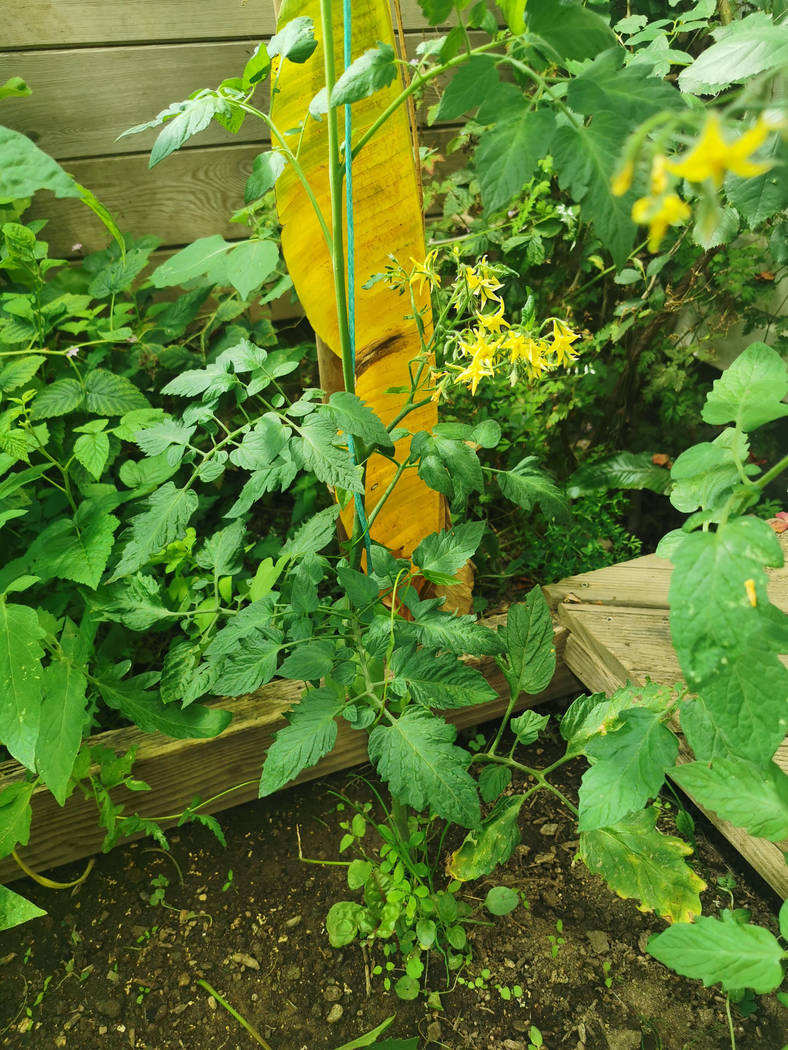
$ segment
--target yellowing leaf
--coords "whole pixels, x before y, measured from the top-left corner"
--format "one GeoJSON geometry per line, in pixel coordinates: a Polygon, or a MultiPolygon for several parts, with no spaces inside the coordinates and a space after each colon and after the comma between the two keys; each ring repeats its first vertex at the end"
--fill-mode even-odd
{"type": "MultiPolygon", "coordinates": [[[[420,350],[415,322],[402,316],[410,311],[407,300],[381,282],[364,289],[371,276],[384,272],[392,254],[406,267],[426,256],[420,195],[406,106],[401,106],[353,161],[353,216],[355,235],[356,394],[388,424],[402,407],[403,395],[384,393],[389,387],[410,387],[408,364],[420,350]]],[[[317,335],[338,355],[340,346],[330,254],[314,211],[292,165],[287,166],[276,183],[277,208],[282,226],[282,250],[298,296],[317,335]]],[[[283,61],[272,115],[292,151],[297,149],[302,122],[306,122],[298,158],[329,227],[331,213],[327,163],[327,120],[308,117],[310,103],[324,86],[322,40],[313,56],[301,65],[283,61]]],[[[445,504],[440,494],[428,488],[413,470],[406,473],[372,526],[372,538],[399,554],[409,556],[422,539],[446,526],[445,504]]],[[[372,48],[395,43],[389,7],[374,0],[361,0],[353,5],[353,58],[372,48]]],[[[399,79],[352,105],[353,139],[357,141],[402,89],[399,79]]],[[[371,512],[393,476],[394,466],[377,454],[368,463],[365,498],[366,510],[371,512]]],[[[404,422],[412,432],[431,430],[437,421],[437,407],[432,403],[410,414],[404,422]]],[[[319,0],[287,4],[287,17],[309,16],[320,26],[319,0]]],[[[342,4],[333,0],[335,55],[343,54],[342,4]]],[[[432,324],[427,291],[416,296],[428,335],[432,324]]],[[[395,444],[398,461],[408,454],[408,437],[395,444]]],[[[344,135],[344,109],[338,111],[340,137],[344,135]]],[[[352,505],[343,517],[345,528],[350,529],[352,505]]]]}

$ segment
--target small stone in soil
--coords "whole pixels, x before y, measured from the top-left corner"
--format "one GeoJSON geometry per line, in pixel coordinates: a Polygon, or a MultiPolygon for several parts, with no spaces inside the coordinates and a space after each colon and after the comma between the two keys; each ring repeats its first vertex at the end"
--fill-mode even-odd
{"type": "Polygon", "coordinates": [[[237,952],[232,954],[231,958],[233,962],[241,965],[246,968],[256,970],[260,970],[260,965],[258,961],[247,953],[237,952]]]}
{"type": "Polygon", "coordinates": [[[554,823],[545,823],[539,829],[539,833],[546,837],[551,837],[555,836],[558,830],[558,824],[554,823]]]}
{"type": "Polygon", "coordinates": [[[338,1003],[334,1003],[329,1012],[326,1018],[327,1023],[335,1023],[340,1020],[343,1014],[343,1007],[338,1003]]]}
{"type": "Polygon", "coordinates": [[[101,1000],[96,1003],[96,1010],[103,1015],[112,1019],[116,1019],[121,1016],[122,1008],[119,1001],[112,999],[101,1000]]]}
{"type": "Polygon", "coordinates": [[[289,928],[293,928],[300,924],[302,917],[301,915],[296,915],[286,920],[285,925],[289,928]]]}
{"type": "Polygon", "coordinates": [[[604,931],[598,930],[592,930],[587,932],[586,936],[590,943],[593,950],[596,954],[607,954],[610,950],[610,945],[608,936],[604,931]]]}
{"type": "Polygon", "coordinates": [[[342,996],[342,991],[337,985],[328,985],[323,991],[323,997],[328,1002],[337,1002],[342,996]]]}

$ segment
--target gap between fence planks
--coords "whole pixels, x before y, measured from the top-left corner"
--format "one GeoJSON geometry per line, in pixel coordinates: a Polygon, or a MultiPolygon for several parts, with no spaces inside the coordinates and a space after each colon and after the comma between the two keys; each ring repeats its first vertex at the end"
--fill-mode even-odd
{"type": "MultiPolygon", "coordinates": [[[[610,693],[628,682],[644,684],[647,679],[667,686],[681,682],[681,673],[670,635],[668,595],[672,566],[669,561],[650,555],[616,565],[571,577],[543,589],[553,613],[570,634],[565,647],[565,660],[568,667],[590,691],[610,693]]],[[[777,844],[750,835],[703,807],[698,807],[771,887],[784,899],[788,898],[788,869],[784,855],[788,848],[788,840],[777,844]]],[[[769,571],[768,593],[772,604],[788,613],[788,567],[769,571]]],[[[777,764],[788,774],[788,741],[787,737],[774,757],[777,764]]],[[[679,762],[693,761],[693,757],[680,737],[679,762]]],[[[788,556],[788,532],[779,537],[784,551],[788,556]]]]}
{"type": "MultiPolygon", "coordinates": [[[[232,708],[234,720],[221,736],[208,740],[173,740],[158,734],[143,734],[136,727],[105,732],[90,739],[91,746],[107,746],[120,755],[136,744],[138,749],[133,774],[150,785],[150,792],[112,791],[113,800],[126,804],[126,812],[149,817],[180,813],[198,793],[205,799],[245,782],[251,782],[202,809],[211,814],[257,798],[262,759],[276,731],[284,726],[283,714],[300,698],[304,684],[287,680],[270,683],[251,695],[231,700],[217,701],[215,706],[232,708]]],[[[98,853],[105,832],[98,825],[96,804],[75,793],[61,809],[46,788],[35,791],[30,843],[17,851],[30,867],[39,872],[98,853]]],[[[315,766],[304,771],[294,783],[300,783],[368,761],[366,733],[355,731],[341,719],[336,744],[332,752],[315,766]]],[[[501,716],[507,707],[508,687],[494,659],[470,660],[499,694],[499,699],[485,704],[445,712],[446,719],[459,728],[467,728],[501,716]]],[[[563,652],[568,632],[559,626],[554,633],[557,662],[555,675],[547,689],[535,696],[520,695],[517,711],[570,695],[582,688],[564,663],[563,652]]],[[[15,762],[0,764],[0,790],[26,774],[15,762]]],[[[0,885],[24,876],[11,856],[0,860],[0,885]]],[[[505,621],[503,616],[484,621],[493,627],[505,621]]],[[[177,823],[177,819],[164,822],[167,828],[177,823]]]]}

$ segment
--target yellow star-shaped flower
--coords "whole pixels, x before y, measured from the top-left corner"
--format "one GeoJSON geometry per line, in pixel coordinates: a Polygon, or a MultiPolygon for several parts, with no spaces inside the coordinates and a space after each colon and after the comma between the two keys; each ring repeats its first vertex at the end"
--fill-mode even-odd
{"type": "Polygon", "coordinates": [[[751,160],[751,156],[765,141],[772,127],[761,116],[754,126],[731,142],[727,142],[723,135],[719,116],[712,112],[708,117],[700,138],[692,149],[677,162],[669,163],[668,168],[674,174],[693,182],[699,183],[711,179],[716,187],[720,187],[727,171],[746,178],[764,174],[772,165],[751,160]]]}
{"type": "Polygon", "coordinates": [[[572,343],[580,338],[579,334],[573,332],[569,327],[558,320],[553,320],[552,342],[548,348],[548,352],[555,355],[557,365],[562,365],[570,363],[578,357],[578,351],[572,347],[572,343]]]}
{"type": "Polygon", "coordinates": [[[691,213],[690,207],[675,194],[671,193],[659,198],[649,196],[638,199],[633,205],[631,215],[633,221],[641,225],[649,225],[648,250],[655,254],[669,226],[677,224],[689,218],[691,213]]]}

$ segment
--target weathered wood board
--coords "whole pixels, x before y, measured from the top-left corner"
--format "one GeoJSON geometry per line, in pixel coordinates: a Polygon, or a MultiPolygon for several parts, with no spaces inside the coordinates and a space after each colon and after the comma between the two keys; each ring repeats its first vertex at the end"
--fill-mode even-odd
{"type": "MultiPolygon", "coordinates": [[[[681,681],[681,672],[670,636],[668,594],[672,563],[652,555],[569,578],[543,589],[559,623],[570,631],[565,650],[566,664],[590,691],[611,693],[625,683],[645,684],[646,679],[671,686],[681,681]]],[[[788,848],[788,841],[777,844],[751,836],[703,807],[699,807],[740,853],[777,893],[788,899],[788,870],[784,855],[788,848]]],[[[788,568],[769,571],[769,596],[774,605],[788,613],[788,568]]],[[[788,741],[788,737],[775,756],[775,760],[788,774],[788,741]]],[[[691,761],[692,757],[682,742],[679,761],[691,761]]],[[[788,536],[787,532],[780,539],[788,556],[788,536]]]]}
{"type": "MultiPolygon", "coordinates": [[[[253,695],[216,703],[233,710],[234,720],[223,734],[211,740],[173,740],[157,734],[144,734],[135,728],[116,730],[96,735],[90,744],[108,747],[120,754],[136,745],[135,776],[149,784],[150,792],[112,791],[113,800],[127,806],[127,812],[149,817],[180,813],[198,793],[205,799],[241,786],[206,806],[203,812],[217,812],[257,798],[262,759],[276,732],[285,725],[283,714],[301,697],[302,683],[279,681],[264,687],[253,695]]],[[[89,856],[99,850],[105,832],[98,826],[96,804],[74,794],[61,809],[47,790],[38,790],[33,797],[33,817],[30,843],[17,852],[33,870],[42,871],[89,856]]],[[[365,736],[342,721],[334,750],[315,766],[304,771],[295,784],[368,761],[365,736]]],[[[507,705],[508,688],[494,659],[473,661],[500,695],[500,700],[445,713],[448,720],[461,729],[500,717],[507,705]]],[[[562,656],[567,632],[559,627],[555,635],[557,668],[549,688],[535,696],[520,696],[518,711],[566,696],[582,688],[572,673],[567,670],[562,656]]],[[[11,856],[0,860],[0,883],[7,883],[24,875],[11,856]]],[[[0,764],[0,789],[25,774],[16,763],[0,764]]],[[[163,821],[165,828],[177,823],[178,819],[163,821]]],[[[494,625],[503,619],[486,621],[494,625]]]]}
{"type": "MultiPolygon", "coordinates": [[[[275,30],[274,6],[272,0],[168,0],[164,4],[148,0],[34,0],[29,3],[14,4],[13,13],[5,18],[3,28],[3,46],[10,49],[50,47],[92,47],[110,44],[161,41],[229,40],[270,36],[275,30]]],[[[416,0],[401,0],[402,21],[406,28],[428,27],[416,0]]]]}

